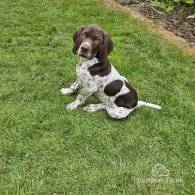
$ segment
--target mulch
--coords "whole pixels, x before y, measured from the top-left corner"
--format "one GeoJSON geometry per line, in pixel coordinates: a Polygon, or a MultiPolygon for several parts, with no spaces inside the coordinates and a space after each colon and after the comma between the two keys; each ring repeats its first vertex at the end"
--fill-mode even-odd
{"type": "Polygon", "coordinates": [[[171,11],[167,12],[157,7],[153,7],[151,6],[149,1],[145,0],[114,0],[115,2],[127,7],[128,7],[138,12],[145,17],[155,21],[156,22],[160,25],[167,30],[172,32],[178,36],[182,37],[183,38],[188,41],[191,46],[195,46],[195,4],[191,5],[180,5],[176,7],[171,11]]]}

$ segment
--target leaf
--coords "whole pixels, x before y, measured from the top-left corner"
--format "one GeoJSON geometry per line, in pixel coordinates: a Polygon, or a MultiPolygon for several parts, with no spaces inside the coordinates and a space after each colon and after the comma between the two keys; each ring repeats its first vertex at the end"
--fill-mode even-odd
{"type": "Polygon", "coordinates": [[[150,4],[155,7],[160,7],[161,3],[161,2],[154,1],[150,4]]]}
{"type": "Polygon", "coordinates": [[[160,9],[166,10],[168,5],[164,2],[160,2],[154,1],[151,3],[152,6],[162,8],[160,9]]]}
{"type": "Polygon", "coordinates": [[[194,0],[185,0],[185,3],[190,4],[194,3],[194,0]]]}
{"type": "Polygon", "coordinates": [[[166,8],[166,12],[168,12],[174,9],[174,6],[168,6],[170,7],[166,8]]]}
{"type": "Polygon", "coordinates": [[[167,6],[165,2],[161,2],[161,3],[159,7],[165,10],[167,9],[167,6]]]}

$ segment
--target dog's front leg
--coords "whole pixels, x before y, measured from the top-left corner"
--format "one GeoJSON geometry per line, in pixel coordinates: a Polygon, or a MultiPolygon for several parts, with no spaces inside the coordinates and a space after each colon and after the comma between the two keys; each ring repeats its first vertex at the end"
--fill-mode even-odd
{"type": "Polygon", "coordinates": [[[73,110],[77,108],[77,107],[85,102],[87,98],[93,94],[96,90],[97,89],[89,88],[91,89],[86,88],[85,87],[77,97],[76,101],[73,102],[67,105],[67,109],[69,110],[73,110]]]}
{"type": "Polygon", "coordinates": [[[77,80],[69,87],[71,88],[63,88],[60,90],[63,95],[69,95],[73,93],[79,89],[80,87],[79,81],[77,80]]]}

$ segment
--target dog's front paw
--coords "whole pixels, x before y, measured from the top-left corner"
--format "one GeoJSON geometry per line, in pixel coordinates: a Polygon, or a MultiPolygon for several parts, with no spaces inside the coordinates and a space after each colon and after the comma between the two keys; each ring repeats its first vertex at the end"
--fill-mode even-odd
{"type": "Polygon", "coordinates": [[[63,88],[60,90],[63,95],[70,95],[72,92],[72,90],[68,88],[63,88]]]}
{"type": "Polygon", "coordinates": [[[78,106],[77,102],[75,102],[77,101],[73,102],[69,104],[68,104],[66,108],[69,110],[73,110],[77,108],[78,106]]]}
{"type": "Polygon", "coordinates": [[[90,104],[88,105],[83,107],[83,110],[87,112],[93,112],[97,111],[97,108],[95,104],[90,104]]]}

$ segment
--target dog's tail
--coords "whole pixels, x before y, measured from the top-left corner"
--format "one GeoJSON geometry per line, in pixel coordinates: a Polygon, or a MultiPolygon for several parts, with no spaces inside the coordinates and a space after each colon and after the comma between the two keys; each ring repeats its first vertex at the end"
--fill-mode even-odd
{"type": "Polygon", "coordinates": [[[144,106],[156,109],[161,109],[161,107],[159,105],[148,103],[142,101],[138,101],[136,108],[137,107],[144,106]]]}

